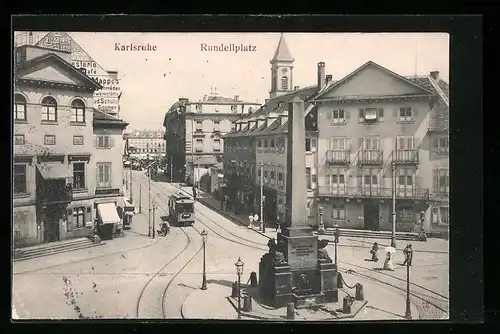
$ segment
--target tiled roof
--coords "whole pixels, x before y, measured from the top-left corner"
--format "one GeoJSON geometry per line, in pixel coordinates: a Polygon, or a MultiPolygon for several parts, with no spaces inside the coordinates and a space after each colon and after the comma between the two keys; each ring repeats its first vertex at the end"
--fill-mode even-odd
{"type": "Polygon", "coordinates": [[[289,50],[284,37],[282,33],[276,50],[274,55],[272,59],[272,62],[279,61],[294,61],[294,59],[291,54],[289,50]]]}
{"type": "Polygon", "coordinates": [[[111,115],[105,113],[94,108],[93,113],[93,119],[94,123],[99,123],[116,124],[120,124],[126,126],[129,124],[121,119],[119,119],[111,115]]]}

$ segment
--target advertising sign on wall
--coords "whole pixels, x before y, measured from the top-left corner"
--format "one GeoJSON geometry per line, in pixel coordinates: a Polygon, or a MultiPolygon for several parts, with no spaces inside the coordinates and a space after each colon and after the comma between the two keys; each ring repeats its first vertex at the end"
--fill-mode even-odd
{"type": "Polygon", "coordinates": [[[106,113],[117,114],[119,110],[119,100],[121,92],[119,79],[105,70],[93,59],[65,32],[50,32],[35,45],[37,46],[71,52],[72,65],[87,75],[92,79],[101,85],[103,89],[94,92],[94,107],[106,113]]]}

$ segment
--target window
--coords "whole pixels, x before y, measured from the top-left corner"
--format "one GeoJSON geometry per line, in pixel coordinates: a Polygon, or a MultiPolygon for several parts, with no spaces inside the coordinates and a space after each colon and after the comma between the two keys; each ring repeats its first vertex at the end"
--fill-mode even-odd
{"type": "Polygon", "coordinates": [[[360,123],[373,123],[382,122],[384,119],[384,109],[382,108],[361,108],[363,109],[359,109],[359,114],[358,119],[360,123]]]}
{"type": "Polygon", "coordinates": [[[44,145],[55,145],[56,143],[56,139],[55,135],[44,135],[44,145]]]}
{"type": "Polygon", "coordinates": [[[266,138],[264,141],[264,147],[267,148],[268,146],[268,141],[266,138]]]}
{"type": "Polygon", "coordinates": [[[84,145],[84,137],[79,135],[74,135],[73,138],[73,145],[84,145]]]}
{"type": "Polygon", "coordinates": [[[218,152],[219,150],[220,152],[221,148],[220,139],[214,139],[213,144],[213,150],[218,152]]]}
{"type": "Polygon", "coordinates": [[[329,149],[332,150],[339,151],[343,151],[347,150],[347,137],[331,137],[329,140],[329,149]]]}
{"type": "Polygon", "coordinates": [[[231,130],[235,130],[236,128],[236,122],[231,122],[231,130]]]}
{"type": "Polygon", "coordinates": [[[111,185],[111,163],[97,163],[97,187],[110,187],[111,185]]]}
{"type": "Polygon", "coordinates": [[[83,162],[79,162],[77,163],[73,163],[73,189],[78,190],[85,189],[85,163],[83,162]]]}
{"type": "Polygon", "coordinates": [[[14,145],[25,145],[25,136],[22,134],[18,134],[14,135],[14,145]]]}
{"type": "Polygon", "coordinates": [[[196,131],[202,131],[203,123],[202,121],[196,121],[196,131]]]}
{"type": "Polygon", "coordinates": [[[278,181],[282,182],[283,180],[283,172],[279,171],[281,172],[278,172],[278,181]]]}
{"type": "Polygon", "coordinates": [[[14,120],[17,121],[25,121],[27,120],[26,109],[26,100],[22,95],[18,94],[15,95],[14,106],[14,120]]]}
{"type": "Polygon", "coordinates": [[[200,139],[196,139],[196,152],[203,152],[203,139],[199,138],[200,139]]]}
{"type": "Polygon", "coordinates": [[[97,148],[110,148],[111,146],[111,140],[110,136],[97,136],[97,144],[96,142],[97,148]]]}
{"type": "Polygon", "coordinates": [[[264,174],[264,178],[267,178],[268,176],[267,166],[265,166],[264,174]]]}
{"type": "Polygon", "coordinates": [[[196,105],[195,108],[196,112],[201,113],[202,111],[202,106],[200,105],[196,105]]]}
{"type": "Polygon", "coordinates": [[[306,138],[305,141],[305,151],[307,152],[311,152],[311,138],[306,138]]]}
{"type": "Polygon", "coordinates": [[[342,109],[335,109],[327,113],[328,120],[332,122],[330,123],[337,124],[341,124],[345,123],[346,119],[346,115],[347,113],[342,109]]]}
{"type": "Polygon", "coordinates": [[[306,167],[306,183],[307,189],[312,189],[312,184],[311,169],[310,167],[306,167]]]}
{"type": "Polygon", "coordinates": [[[288,78],[285,76],[284,75],[281,79],[281,86],[282,90],[288,90],[288,78]]]}
{"type": "Polygon", "coordinates": [[[414,210],[412,207],[406,206],[400,206],[398,209],[397,213],[397,217],[399,221],[413,221],[414,219],[414,210]]]}
{"type": "Polygon", "coordinates": [[[274,139],[271,139],[270,142],[270,147],[273,148],[275,147],[275,143],[274,139]]]}
{"type": "Polygon", "coordinates": [[[396,142],[396,149],[399,150],[414,150],[415,148],[415,137],[411,136],[398,136],[396,142]]]}
{"type": "Polygon", "coordinates": [[[449,207],[440,207],[440,223],[443,224],[449,225],[449,207]]]}
{"type": "Polygon", "coordinates": [[[362,146],[363,150],[368,151],[376,151],[380,150],[380,138],[377,136],[369,136],[371,137],[366,137],[362,138],[362,146]]]}
{"type": "Polygon", "coordinates": [[[214,131],[220,131],[220,123],[219,121],[215,121],[213,122],[214,126],[214,131]]]}
{"type": "Polygon", "coordinates": [[[76,99],[72,101],[71,106],[71,122],[76,123],[85,123],[85,105],[82,100],[78,99],[76,99]]]}
{"type": "Polygon", "coordinates": [[[438,154],[447,155],[449,152],[449,137],[447,136],[438,136],[433,138],[433,150],[438,154]]]}
{"type": "Polygon", "coordinates": [[[41,119],[42,121],[57,122],[57,104],[56,100],[52,97],[46,97],[42,100],[41,119]]]}
{"type": "Polygon", "coordinates": [[[443,194],[448,194],[449,192],[449,169],[447,168],[442,168],[437,170],[437,189],[438,193],[443,194]]]}
{"type": "Polygon", "coordinates": [[[413,117],[412,108],[410,107],[403,107],[399,108],[399,116],[398,120],[401,122],[409,122],[413,121],[413,117]]]}
{"type": "Polygon", "coordinates": [[[333,203],[332,204],[332,219],[335,220],[342,220],[346,218],[346,216],[345,203],[341,202],[335,202],[333,203]]]}
{"type": "Polygon", "coordinates": [[[259,139],[257,143],[258,148],[259,147],[262,147],[262,141],[259,139]]]}
{"type": "Polygon", "coordinates": [[[398,178],[398,183],[400,187],[404,187],[408,186],[409,187],[413,186],[413,178],[412,176],[408,176],[400,175],[398,178]]]}
{"type": "Polygon", "coordinates": [[[72,225],[71,223],[72,228],[80,228],[85,227],[86,217],[86,212],[87,208],[85,207],[77,207],[73,209],[72,216],[72,225]]]}
{"type": "Polygon", "coordinates": [[[377,183],[378,179],[377,175],[365,175],[364,178],[364,185],[367,186],[376,186],[378,182],[377,183]]]}
{"type": "Polygon", "coordinates": [[[14,194],[23,194],[27,193],[27,188],[26,171],[27,167],[23,164],[16,164],[15,163],[13,172],[14,180],[14,194]]]}
{"type": "Polygon", "coordinates": [[[275,178],[275,173],[274,168],[273,166],[270,174],[272,175],[270,175],[272,180],[276,179],[275,178]]]}

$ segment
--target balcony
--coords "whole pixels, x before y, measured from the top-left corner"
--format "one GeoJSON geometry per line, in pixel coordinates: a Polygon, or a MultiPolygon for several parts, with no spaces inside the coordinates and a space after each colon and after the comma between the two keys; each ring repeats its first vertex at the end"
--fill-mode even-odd
{"type": "Polygon", "coordinates": [[[394,150],[392,153],[392,162],[399,165],[415,165],[419,163],[419,151],[417,150],[394,150]]]}
{"type": "Polygon", "coordinates": [[[65,204],[70,203],[73,199],[73,190],[71,184],[66,185],[64,179],[60,182],[46,182],[43,187],[37,194],[37,200],[42,206],[58,204],[65,204]]]}
{"type": "Polygon", "coordinates": [[[358,164],[361,165],[382,165],[383,163],[383,151],[381,150],[362,150],[358,152],[357,156],[358,164]]]}
{"type": "Polygon", "coordinates": [[[331,165],[349,165],[350,163],[350,153],[352,152],[345,150],[329,150],[326,152],[325,163],[331,165]]]}
{"type": "MultiPolygon", "coordinates": [[[[335,197],[369,198],[373,198],[388,199],[392,198],[392,188],[370,187],[347,187],[340,185],[332,185],[330,186],[320,186],[318,192],[320,196],[335,197]]],[[[429,200],[429,190],[425,188],[396,188],[396,199],[429,200]]]]}

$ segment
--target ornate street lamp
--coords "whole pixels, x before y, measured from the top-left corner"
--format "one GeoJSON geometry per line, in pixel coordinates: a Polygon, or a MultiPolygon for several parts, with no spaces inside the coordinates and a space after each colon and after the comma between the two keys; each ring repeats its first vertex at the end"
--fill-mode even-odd
{"type": "Polygon", "coordinates": [[[412,254],[413,250],[408,247],[404,249],[404,254],[406,259],[407,273],[407,286],[406,307],[405,318],[410,320],[412,319],[410,301],[410,266],[412,254]]]}
{"type": "Polygon", "coordinates": [[[235,264],[237,272],[238,280],[238,285],[237,283],[238,291],[238,319],[241,319],[241,285],[240,287],[241,281],[241,277],[243,273],[243,270],[244,264],[239,257],[238,260],[235,264]]]}
{"type": "Polygon", "coordinates": [[[205,290],[207,289],[206,272],[206,247],[207,233],[204,229],[201,233],[203,244],[203,268],[202,285],[201,290],[205,290]]]}
{"type": "Polygon", "coordinates": [[[339,241],[339,226],[340,225],[336,224],[334,226],[335,229],[334,234],[335,253],[335,264],[337,267],[337,245],[339,241]]]}
{"type": "Polygon", "coordinates": [[[325,229],[323,221],[323,207],[320,206],[319,209],[319,221],[318,234],[323,234],[325,233],[325,229]]]}

